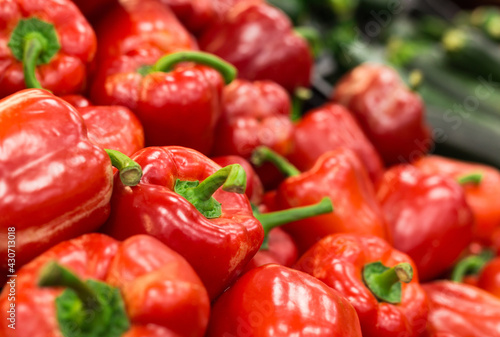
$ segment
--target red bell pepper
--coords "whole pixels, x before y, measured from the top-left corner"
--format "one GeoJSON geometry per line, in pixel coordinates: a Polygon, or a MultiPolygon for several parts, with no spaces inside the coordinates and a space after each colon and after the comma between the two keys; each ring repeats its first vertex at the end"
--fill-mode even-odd
{"type": "MultiPolygon", "coordinates": [[[[10,226],[15,228],[15,268],[19,267],[57,243],[96,229],[105,222],[109,214],[112,188],[112,172],[109,158],[105,151],[88,140],[83,119],[71,105],[43,90],[28,89],[8,97],[0,101],[0,187],[0,224],[2,239],[10,226]]],[[[7,238],[0,248],[2,277],[7,275],[7,238]]]]}
{"type": "Polygon", "coordinates": [[[463,284],[449,281],[438,281],[428,284],[424,284],[423,287],[428,296],[430,305],[429,318],[429,330],[432,332],[450,333],[457,337],[500,337],[500,331],[499,325],[500,319],[500,299],[488,293],[473,286],[463,284]]]}
{"type": "Polygon", "coordinates": [[[143,61],[139,62],[136,58],[131,64],[122,65],[117,73],[109,72],[104,82],[93,86],[92,96],[94,101],[100,104],[124,105],[132,110],[140,120],[145,130],[146,144],[151,145],[180,145],[196,149],[204,153],[209,153],[212,147],[215,126],[220,115],[220,103],[223,85],[232,81],[236,75],[236,71],[233,67],[214,56],[204,53],[187,51],[167,55],[159,59],[154,65],[145,67],[143,61]],[[187,61],[191,61],[203,65],[176,65],[187,61]]]}
{"type": "MultiPolygon", "coordinates": [[[[155,54],[157,59],[165,54],[183,50],[197,49],[196,42],[186,29],[178,20],[169,8],[156,0],[128,0],[122,1],[97,24],[96,29],[99,44],[97,59],[101,69],[105,69],[118,58],[133,59],[141,55],[145,56],[155,54]],[[110,26],[121,28],[119,29],[110,29],[110,26]]],[[[107,76],[100,71],[97,76],[107,76]]]]}
{"type": "Polygon", "coordinates": [[[87,66],[94,57],[96,49],[96,39],[94,31],[75,5],[70,0],[48,0],[44,1],[34,0],[5,0],[0,3],[0,30],[2,49],[0,57],[0,99],[25,88],[46,88],[58,95],[82,92],[86,83],[86,76],[87,66]]]}
{"type": "Polygon", "coordinates": [[[117,150],[126,155],[130,156],[144,147],[144,132],[142,126],[136,116],[128,108],[121,106],[93,106],[90,101],[81,96],[75,95],[60,97],[74,106],[83,118],[87,127],[88,136],[91,141],[103,148],[117,150]]]}
{"type": "Polygon", "coordinates": [[[364,64],[357,67],[339,81],[334,90],[333,100],[347,107],[354,115],[370,140],[381,155],[387,165],[399,163],[413,161],[426,154],[433,144],[430,131],[424,120],[424,104],[420,97],[405,86],[395,70],[385,65],[364,64]]]}
{"type": "Polygon", "coordinates": [[[304,273],[278,265],[272,264],[251,270],[243,276],[227,291],[214,304],[208,330],[207,337],[233,336],[257,336],[261,337],[282,336],[300,336],[304,337],[321,336],[344,337],[362,337],[358,318],[353,308],[344,297],[318,280],[304,273]]]}
{"type": "Polygon", "coordinates": [[[199,40],[201,49],[219,56],[233,65],[238,69],[240,78],[251,80],[271,80],[281,85],[290,92],[294,92],[298,87],[309,87],[313,62],[308,43],[301,37],[293,32],[291,22],[283,12],[267,4],[252,4],[248,6],[236,7],[227,13],[223,21],[205,31],[199,40]]]}
{"type": "Polygon", "coordinates": [[[419,283],[414,264],[410,257],[394,249],[386,242],[378,237],[347,234],[335,234],[324,238],[312,247],[300,258],[295,267],[317,278],[346,297],[356,310],[360,321],[364,337],[377,337],[406,336],[411,337],[422,336],[426,327],[428,311],[428,304],[426,296],[419,283]]]}
{"type": "MultiPolygon", "coordinates": [[[[222,115],[215,132],[214,155],[238,155],[250,160],[252,152],[259,146],[267,146],[282,155],[286,155],[291,151],[294,127],[290,117],[291,106],[288,94],[280,85],[270,81],[257,81],[253,82],[238,79],[223,89],[222,115]]],[[[263,183],[268,188],[275,188],[278,182],[282,180],[282,176],[276,168],[269,163],[256,169],[263,183]]]]}
{"type": "Polygon", "coordinates": [[[245,193],[249,200],[253,205],[259,205],[262,201],[263,195],[264,193],[262,183],[251,165],[248,161],[243,158],[239,156],[223,156],[212,158],[212,160],[218,164],[223,167],[233,164],[240,164],[245,171],[247,179],[246,188],[245,193]]]}
{"type": "Polygon", "coordinates": [[[222,169],[215,163],[197,151],[180,147],[151,147],[139,151],[132,157],[143,168],[144,174],[140,183],[132,188],[125,186],[115,177],[110,218],[102,230],[120,240],[136,234],[148,234],[157,238],[182,255],[194,268],[202,280],[212,300],[219,295],[239,273],[259,248],[263,240],[264,234],[262,226],[252,214],[252,209],[246,196],[227,192],[232,191],[243,193],[246,181],[245,172],[239,165],[231,165],[222,169]]]}
{"type": "Polygon", "coordinates": [[[134,236],[121,243],[103,234],[89,234],[59,244],[38,257],[19,271],[16,279],[12,277],[0,296],[0,307],[3,313],[8,312],[7,319],[0,320],[0,335],[41,337],[52,336],[82,336],[105,337],[203,336],[208,322],[210,305],[207,293],[193,269],[180,255],[150,236],[134,236]],[[15,296],[11,296],[11,288],[16,290],[15,296]],[[11,328],[9,324],[14,324],[15,330],[11,328]]]}
{"type": "Polygon", "coordinates": [[[474,214],[475,219],[474,230],[474,239],[478,240],[485,244],[492,244],[493,233],[500,228],[500,208],[498,205],[497,199],[500,194],[500,172],[496,169],[486,165],[463,162],[458,160],[446,158],[438,156],[426,156],[413,164],[426,173],[448,176],[459,181],[463,178],[471,177],[471,174],[479,174],[481,179],[476,181],[464,180],[461,184],[464,190],[467,202],[474,214]]]}
{"type": "Polygon", "coordinates": [[[308,170],[313,167],[317,160],[322,154],[343,147],[351,149],[359,156],[368,172],[373,182],[377,182],[381,177],[383,173],[383,165],[381,157],[377,152],[374,147],[366,137],[355,119],[350,112],[342,106],[337,104],[328,104],[309,112],[297,122],[294,132],[293,147],[291,152],[287,157],[296,167],[303,171],[308,170]]]}
{"type": "Polygon", "coordinates": [[[417,266],[421,279],[426,281],[438,276],[452,266],[459,256],[471,242],[474,219],[472,212],[467,204],[463,190],[460,185],[452,179],[446,177],[424,173],[413,166],[404,164],[392,168],[386,171],[378,189],[377,196],[386,217],[394,242],[394,247],[410,256],[417,266]]]}
{"type": "Polygon", "coordinates": [[[275,198],[275,205],[279,209],[310,205],[319,201],[325,197],[329,197],[334,205],[334,212],[332,213],[290,223],[282,227],[284,230],[291,234],[301,253],[305,251],[322,238],[330,234],[342,232],[373,235],[387,239],[388,234],[383,213],[376,200],[375,193],[369,177],[360,160],[352,150],[341,148],[324,154],[317,161],[314,167],[307,172],[301,173],[289,163],[268,149],[259,148],[253,158],[258,162],[271,159],[288,177],[279,185],[275,198]]]}

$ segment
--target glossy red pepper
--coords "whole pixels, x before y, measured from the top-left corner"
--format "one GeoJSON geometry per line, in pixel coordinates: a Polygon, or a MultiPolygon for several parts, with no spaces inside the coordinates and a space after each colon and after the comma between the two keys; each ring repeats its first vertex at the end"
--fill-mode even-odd
{"type": "Polygon", "coordinates": [[[429,330],[432,332],[450,333],[457,337],[496,337],[500,336],[500,330],[499,326],[500,316],[500,299],[488,293],[473,286],[463,284],[449,281],[438,281],[428,284],[424,284],[423,287],[428,296],[430,305],[429,320],[429,330]]]}
{"type": "Polygon", "coordinates": [[[433,174],[438,174],[450,177],[460,182],[460,179],[475,174],[480,175],[480,180],[476,181],[464,180],[461,184],[464,190],[467,202],[474,214],[475,219],[474,232],[474,239],[480,241],[485,244],[492,244],[493,233],[500,228],[500,208],[498,205],[497,199],[500,194],[500,172],[495,168],[485,165],[465,162],[453,159],[436,156],[426,156],[414,163],[419,169],[426,173],[433,174]]]}
{"type": "MultiPolygon", "coordinates": [[[[239,79],[224,88],[221,119],[218,124],[215,132],[214,155],[239,155],[249,160],[253,151],[259,146],[266,146],[282,155],[286,155],[291,151],[294,127],[290,117],[291,107],[289,95],[281,86],[271,81],[257,81],[253,82],[239,79]]],[[[268,188],[275,188],[277,183],[284,178],[273,165],[267,164],[262,167],[257,167],[256,169],[264,185],[268,188]]]]}
{"type": "Polygon", "coordinates": [[[227,13],[223,21],[204,32],[199,41],[201,49],[219,56],[233,65],[239,70],[239,77],[250,80],[271,80],[281,85],[290,92],[294,92],[298,87],[309,87],[313,62],[307,41],[293,32],[291,23],[284,13],[267,4],[252,4],[248,6],[236,7],[227,13]]]}
{"type": "Polygon", "coordinates": [[[83,92],[86,82],[86,76],[87,66],[94,57],[96,49],[96,37],[92,28],[75,5],[70,0],[49,0],[45,1],[33,0],[5,0],[0,3],[0,24],[2,51],[0,55],[0,99],[25,88],[45,88],[58,95],[83,92]]]}
{"type": "Polygon", "coordinates": [[[242,166],[246,173],[247,180],[245,193],[249,200],[253,205],[259,205],[262,201],[263,195],[264,193],[262,183],[257,175],[255,171],[249,162],[243,158],[239,156],[229,155],[231,156],[224,156],[212,158],[212,160],[218,164],[223,167],[233,164],[238,164],[242,166]]]}
{"type": "Polygon", "coordinates": [[[334,89],[333,100],[347,107],[354,115],[370,140],[388,165],[413,161],[424,155],[433,145],[430,130],[424,119],[424,112],[425,108],[422,99],[415,93],[409,90],[403,83],[398,73],[393,69],[385,65],[369,64],[364,64],[357,67],[339,81],[334,89]]]}
{"type": "Polygon", "coordinates": [[[381,177],[383,173],[383,164],[380,156],[365,135],[356,120],[348,110],[342,106],[337,104],[326,104],[309,112],[296,123],[294,132],[293,149],[287,157],[296,167],[303,171],[307,170],[313,167],[319,157],[323,154],[329,151],[335,150],[341,147],[345,147],[354,151],[362,161],[373,182],[377,182],[381,177]]]}
{"type": "Polygon", "coordinates": [[[457,282],[462,282],[467,284],[476,286],[500,298],[500,257],[495,257],[493,252],[489,250],[483,250],[481,253],[468,256],[457,263],[452,272],[450,279],[457,282]]]}
{"type": "Polygon", "coordinates": [[[254,218],[250,204],[246,196],[227,192],[228,189],[243,193],[246,180],[244,170],[238,165],[231,165],[221,170],[218,165],[197,151],[180,147],[151,147],[139,151],[132,158],[142,166],[144,174],[140,183],[132,188],[126,187],[115,177],[111,214],[102,231],[118,239],[123,239],[136,234],[148,234],[157,238],[179,253],[193,266],[205,285],[212,300],[219,295],[239,273],[259,248],[264,236],[263,229],[258,220],[254,218]],[[195,181],[202,181],[197,190],[195,181]],[[218,189],[225,183],[224,190],[218,189]],[[200,203],[194,199],[205,201],[200,203]]]}
{"type": "Polygon", "coordinates": [[[386,171],[378,189],[377,196],[386,217],[394,242],[394,247],[410,256],[416,263],[421,280],[430,280],[449,269],[471,242],[474,219],[472,212],[467,204],[463,190],[459,184],[452,179],[438,175],[426,174],[413,166],[404,164],[392,168],[386,171]]]}
{"type": "Polygon", "coordinates": [[[62,96],[62,98],[74,106],[83,118],[87,127],[88,136],[91,141],[103,148],[117,150],[126,155],[130,156],[144,147],[144,132],[141,124],[132,111],[125,107],[121,106],[93,106],[90,101],[82,96],[75,95],[69,96],[62,96]]]}
{"type": "MultiPolygon", "coordinates": [[[[330,197],[335,212],[295,222],[286,225],[282,228],[291,235],[298,246],[299,252],[303,253],[319,240],[327,235],[342,232],[373,235],[387,239],[388,234],[383,213],[376,199],[374,190],[369,177],[361,161],[352,150],[340,148],[335,151],[328,152],[321,156],[310,170],[302,173],[288,164],[282,163],[282,168],[287,170],[289,177],[282,182],[277,189],[275,200],[275,205],[279,209],[310,205],[319,201],[325,197],[330,197]]],[[[274,160],[275,156],[266,152],[260,154],[263,160],[267,159],[274,160]]]]}
{"type": "MultiPolygon", "coordinates": [[[[15,267],[18,268],[52,246],[60,242],[94,230],[104,223],[109,215],[112,186],[112,172],[109,158],[105,151],[88,140],[83,118],[69,104],[44,90],[28,89],[8,97],[0,101],[0,183],[0,226],[3,236],[9,227],[15,227],[15,267]]],[[[1,277],[7,276],[7,244],[1,244],[1,277]]]]}
{"type": "Polygon", "coordinates": [[[280,336],[301,336],[305,337],[320,336],[345,337],[361,337],[359,321],[353,308],[338,292],[328,287],[316,279],[304,273],[278,265],[267,265],[250,271],[243,276],[227,291],[214,304],[208,330],[207,337],[233,336],[257,336],[261,337],[280,336]]]}
{"type": "Polygon", "coordinates": [[[58,336],[129,337],[180,336],[203,336],[208,322],[210,306],[208,295],[199,278],[189,264],[178,254],[151,236],[134,236],[121,243],[105,235],[92,233],[59,244],[41,255],[20,270],[15,278],[10,279],[0,296],[0,307],[3,313],[8,313],[7,319],[0,320],[0,336],[30,336],[35,337],[58,336]],[[15,284],[15,301],[9,300],[10,284],[15,284]],[[13,308],[13,317],[7,312],[13,308]],[[14,322],[15,330],[8,326],[14,322]]]}
{"type": "Polygon", "coordinates": [[[423,336],[426,327],[428,311],[427,298],[419,283],[414,264],[410,257],[394,249],[386,242],[378,237],[349,234],[335,234],[324,238],[312,247],[296,263],[295,268],[314,276],[346,297],[356,310],[359,317],[364,337],[393,336],[406,336],[410,337],[423,336]]]}

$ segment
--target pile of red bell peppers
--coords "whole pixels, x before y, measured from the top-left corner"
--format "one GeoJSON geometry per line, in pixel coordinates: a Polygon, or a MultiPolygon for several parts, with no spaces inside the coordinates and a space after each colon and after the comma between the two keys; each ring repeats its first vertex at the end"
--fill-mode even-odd
{"type": "Polygon", "coordinates": [[[0,336],[41,337],[227,337],[231,336],[446,337],[500,337],[500,171],[492,167],[432,155],[433,142],[431,129],[425,122],[425,106],[418,94],[407,87],[393,68],[363,63],[339,80],[329,100],[309,111],[300,111],[299,98],[311,85],[314,57],[307,41],[295,31],[286,15],[262,0],[122,0],[118,1],[0,0],[0,184],[0,313],[0,336]]]}

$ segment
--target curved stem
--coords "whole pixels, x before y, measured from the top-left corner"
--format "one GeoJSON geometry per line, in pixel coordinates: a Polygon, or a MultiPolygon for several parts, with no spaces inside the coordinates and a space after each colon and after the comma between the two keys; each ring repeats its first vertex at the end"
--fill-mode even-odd
{"type": "Polygon", "coordinates": [[[44,38],[36,34],[33,34],[25,40],[25,44],[23,56],[23,69],[25,84],[27,88],[34,88],[43,89],[40,83],[36,78],[35,71],[38,59],[40,55],[43,50],[43,42],[39,39],[44,38]]]}
{"type": "Polygon", "coordinates": [[[198,186],[193,189],[193,192],[197,195],[199,199],[204,201],[209,200],[212,196],[221,186],[224,191],[232,192],[242,194],[245,192],[246,186],[246,173],[241,165],[237,164],[231,164],[219,170],[201,182],[198,186]]]}
{"type": "Polygon", "coordinates": [[[466,275],[477,274],[484,266],[484,265],[494,257],[494,253],[490,251],[486,250],[481,253],[482,254],[467,257],[458,262],[455,266],[452,272],[450,279],[457,282],[462,282],[466,275]]]}
{"type": "Polygon", "coordinates": [[[460,176],[462,177],[457,178],[457,182],[461,185],[470,184],[468,183],[476,185],[480,184],[483,178],[483,174],[479,172],[475,172],[477,173],[471,173],[466,175],[460,176]]]}
{"type": "Polygon", "coordinates": [[[129,186],[135,186],[139,183],[143,173],[140,165],[124,154],[116,150],[106,149],[105,150],[107,153],[111,160],[112,165],[119,170],[120,179],[124,185],[129,186]]]}
{"type": "Polygon", "coordinates": [[[284,176],[289,177],[296,176],[302,173],[285,158],[269,148],[265,146],[260,146],[255,149],[252,154],[251,161],[254,165],[261,166],[265,162],[270,162],[276,166],[284,176]]]}
{"type": "Polygon", "coordinates": [[[262,214],[254,212],[254,215],[261,223],[264,229],[266,236],[272,229],[291,222],[300,220],[324,214],[333,212],[334,209],[330,198],[326,197],[319,202],[313,205],[293,208],[285,210],[262,214]]]}
{"type": "Polygon", "coordinates": [[[167,72],[171,71],[177,63],[188,62],[193,62],[211,67],[219,72],[222,76],[226,84],[230,83],[237,77],[237,70],[234,66],[214,55],[207,53],[195,51],[184,51],[180,52],[174,53],[161,57],[149,71],[152,72],[156,71],[167,72]]]}
{"type": "Polygon", "coordinates": [[[68,269],[62,266],[55,261],[51,261],[45,265],[40,274],[38,285],[41,287],[63,287],[71,289],[75,292],[85,308],[94,310],[98,309],[101,304],[96,293],[85,283],[68,269]]]}

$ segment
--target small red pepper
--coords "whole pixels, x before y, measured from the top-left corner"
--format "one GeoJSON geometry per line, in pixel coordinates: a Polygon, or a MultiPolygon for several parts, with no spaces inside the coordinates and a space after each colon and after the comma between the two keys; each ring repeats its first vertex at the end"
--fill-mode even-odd
{"type": "Polygon", "coordinates": [[[208,295],[199,278],[189,264],[180,255],[150,236],[134,236],[121,243],[103,234],[89,234],[61,243],[41,255],[20,270],[15,278],[10,279],[0,296],[0,308],[4,314],[14,307],[14,314],[0,321],[0,336],[30,336],[35,337],[58,336],[126,337],[185,336],[203,336],[208,322],[210,307],[208,295]],[[10,284],[15,284],[15,301],[9,300],[10,284]],[[8,327],[15,322],[14,329],[8,327]]]}
{"type": "Polygon", "coordinates": [[[424,119],[424,104],[421,98],[415,93],[411,91],[403,84],[398,73],[393,69],[385,65],[369,64],[364,64],[355,68],[338,82],[334,91],[333,100],[347,107],[354,115],[370,140],[388,165],[405,162],[411,162],[426,154],[433,144],[430,131],[424,119]]]}
{"type": "Polygon", "coordinates": [[[476,287],[460,283],[448,281],[437,281],[432,283],[424,284],[423,287],[428,296],[430,305],[429,319],[429,330],[433,332],[450,333],[457,337],[500,337],[500,331],[499,325],[500,319],[500,299],[476,287]]]}
{"type": "Polygon", "coordinates": [[[301,253],[305,251],[322,238],[330,234],[342,232],[373,235],[383,238],[387,238],[387,231],[385,219],[381,209],[376,200],[375,193],[369,177],[360,160],[352,150],[341,148],[324,154],[317,161],[314,167],[307,172],[301,173],[287,161],[266,148],[258,148],[253,159],[258,163],[266,160],[270,160],[277,164],[284,174],[288,176],[278,187],[275,198],[275,205],[280,209],[310,205],[318,202],[325,197],[329,197],[333,203],[334,209],[333,213],[293,222],[283,226],[284,230],[291,234],[301,253]]]}
{"type": "Polygon", "coordinates": [[[293,148],[291,152],[287,157],[296,167],[303,171],[308,170],[313,167],[319,157],[326,152],[335,150],[341,147],[345,147],[354,151],[362,161],[370,176],[373,182],[377,182],[381,177],[383,173],[383,164],[380,156],[365,135],[356,120],[348,110],[342,106],[337,104],[327,104],[309,112],[297,122],[294,131],[293,148]]]}
{"type": "Polygon", "coordinates": [[[392,168],[386,171],[378,189],[377,196],[386,217],[394,242],[394,247],[410,256],[417,266],[421,279],[426,281],[438,276],[452,266],[471,242],[474,219],[472,212],[467,204],[463,190],[453,179],[437,175],[425,174],[413,166],[404,164],[392,168]]]}
{"type": "Polygon", "coordinates": [[[294,92],[298,87],[309,87],[313,62],[307,41],[293,32],[291,23],[284,13],[269,5],[264,3],[236,7],[227,13],[223,21],[204,32],[199,41],[201,49],[219,56],[235,66],[238,70],[240,77],[249,80],[271,80],[281,85],[290,92],[294,92]]]}
{"type": "MultiPolygon", "coordinates": [[[[238,155],[250,160],[253,151],[259,146],[267,146],[281,155],[286,155],[291,151],[294,127],[290,117],[291,106],[288,94],[280,85],[270,81],[257,81],[253,82],[239,79],[225,87],[223,92],[222,115],[215,131],[215,138],[213,155],[238,155]]],[[[282,177],[278,170],[269,163],[261,167],[257,167],[256,169],[264,185],[269,188],[275,187],[282,177]]]]}
{"type": "Polygon", "coordinates": [[[348,301],[337,292],[316,279],[304,273],[278,265],[271,264],[250,271],[244,275],[216,301],[213,307],[208,330],[207,337],[233,336],[257,336],[261,337],[282,336],[298,336],[305,337],[320,336],[343,337],[361,337],[361,331],[358,318],[355,311],[348,301]]]}
{"type": "Polygon", "coordinates": [[[458,282],[462,282],[476,286],[500,298],[500,257],[495,257],[492,251],[485,249],[480,254],[472,255],[466,257],[457,263],[451,275],[451,280],[458,282]]]}
{"type": "Polygon", "coordinates": [[[90,101],[82,96],[76,95],[60,97],[74,106],[83,118],[87,127],[88,136],[91,141],[103,148],[117,150],[126,155],[130,156],[144,147],[144,132],[141,124],[132,111],[125,107],[121,106],[93,106],[90,101]]]}
{"type": "Polygon", "coordinates": [[[0,58],[1,69],[0,84],[0,99],[25,88],[45,88],[59,95],[83,92],[85,86],[87,66],[94,57],[96,49],[96,37],[92,28],[74,4],[68,0],[48,0],[44,1],[34,0],[25,1],[17,0],[5,0],[0,3],[0,19],[2,52],[0,58]]]}
{"type": "Polygon", "coordinates": [[[228,156],[224,156],[212,158],[212,160],[218,164],[223,167],[233,164],[240,164],[245,171],[247,179],[246,188],[245,193],[249,200],[253,205],[259,205],[262,201],[263,195],[264,193],[262,183],[257,175],[255,171],[249,162],[243,158],[239,156],[230,155],[228,156]]]}
{"type": "Polygon", "coordinates": [[[500,210],[497,199],[500,194],[500,172],[495,168],[485,165],[465,162],[453,159],[436,156],[426,156],[413,164],[424,172],[431,174],[438,174],[450,177],[457,180],[463,186],[467,202],[475,216],[474,235],[474,239],[478,240],[485,244],[492,244],[493,233],[500,228],[500,210]]]}
{"type": "MultiPolygon", "coordinates": [[[[35,89],[27,89],[6,98],[0,101],[0,180],[0,227],[3,233],[7,233],[7,228],[15,227],[16,244],[15,268],[19,267],[57,243],[96,229],[105,222],[109,214],[112,188],[112,172],[109,157],[103,149],[91,143],[87,137],[84,121],[77,111],[64,101],[43,90],[35,89]]],[[[7,273],[7,243],[1,245],[1,277],[12,273],[7,273]]]]}
{"type": "Polygon", "coordinates": [[[115,177],[110,218],[102,230],[120,240],[136,234],[148,234],[154,236],[182,255],[193,267],[201,278],[209,293],[211,300],[220,294],[239,273],[259,248],[263,240],[264,234],[262,226],[252,213],[252,209],[246,196],[228,192],[244,193],[246,181],[245,171],[238,164],[230,165],[222,169],[215,163],[197,151],[180,147],[151,147],[139,151],[132,157],[143,169],[144,174],[140,183],[132,188],[125,186],[115,177]]]}
{"type": "Polygon", "coordinates": [[[356,310],[360,321],[364,337],[395,337],[404,335],[410,337],[423,336],[427,322],[428,304],[426,296],[419,283],[414,264],[410,257],[394,249],[386,242],[378,237],[347,234],[335,234],[324,238],[312,247],[300,258],[294,267],[317,278],[346,297],[356,310]]]}

